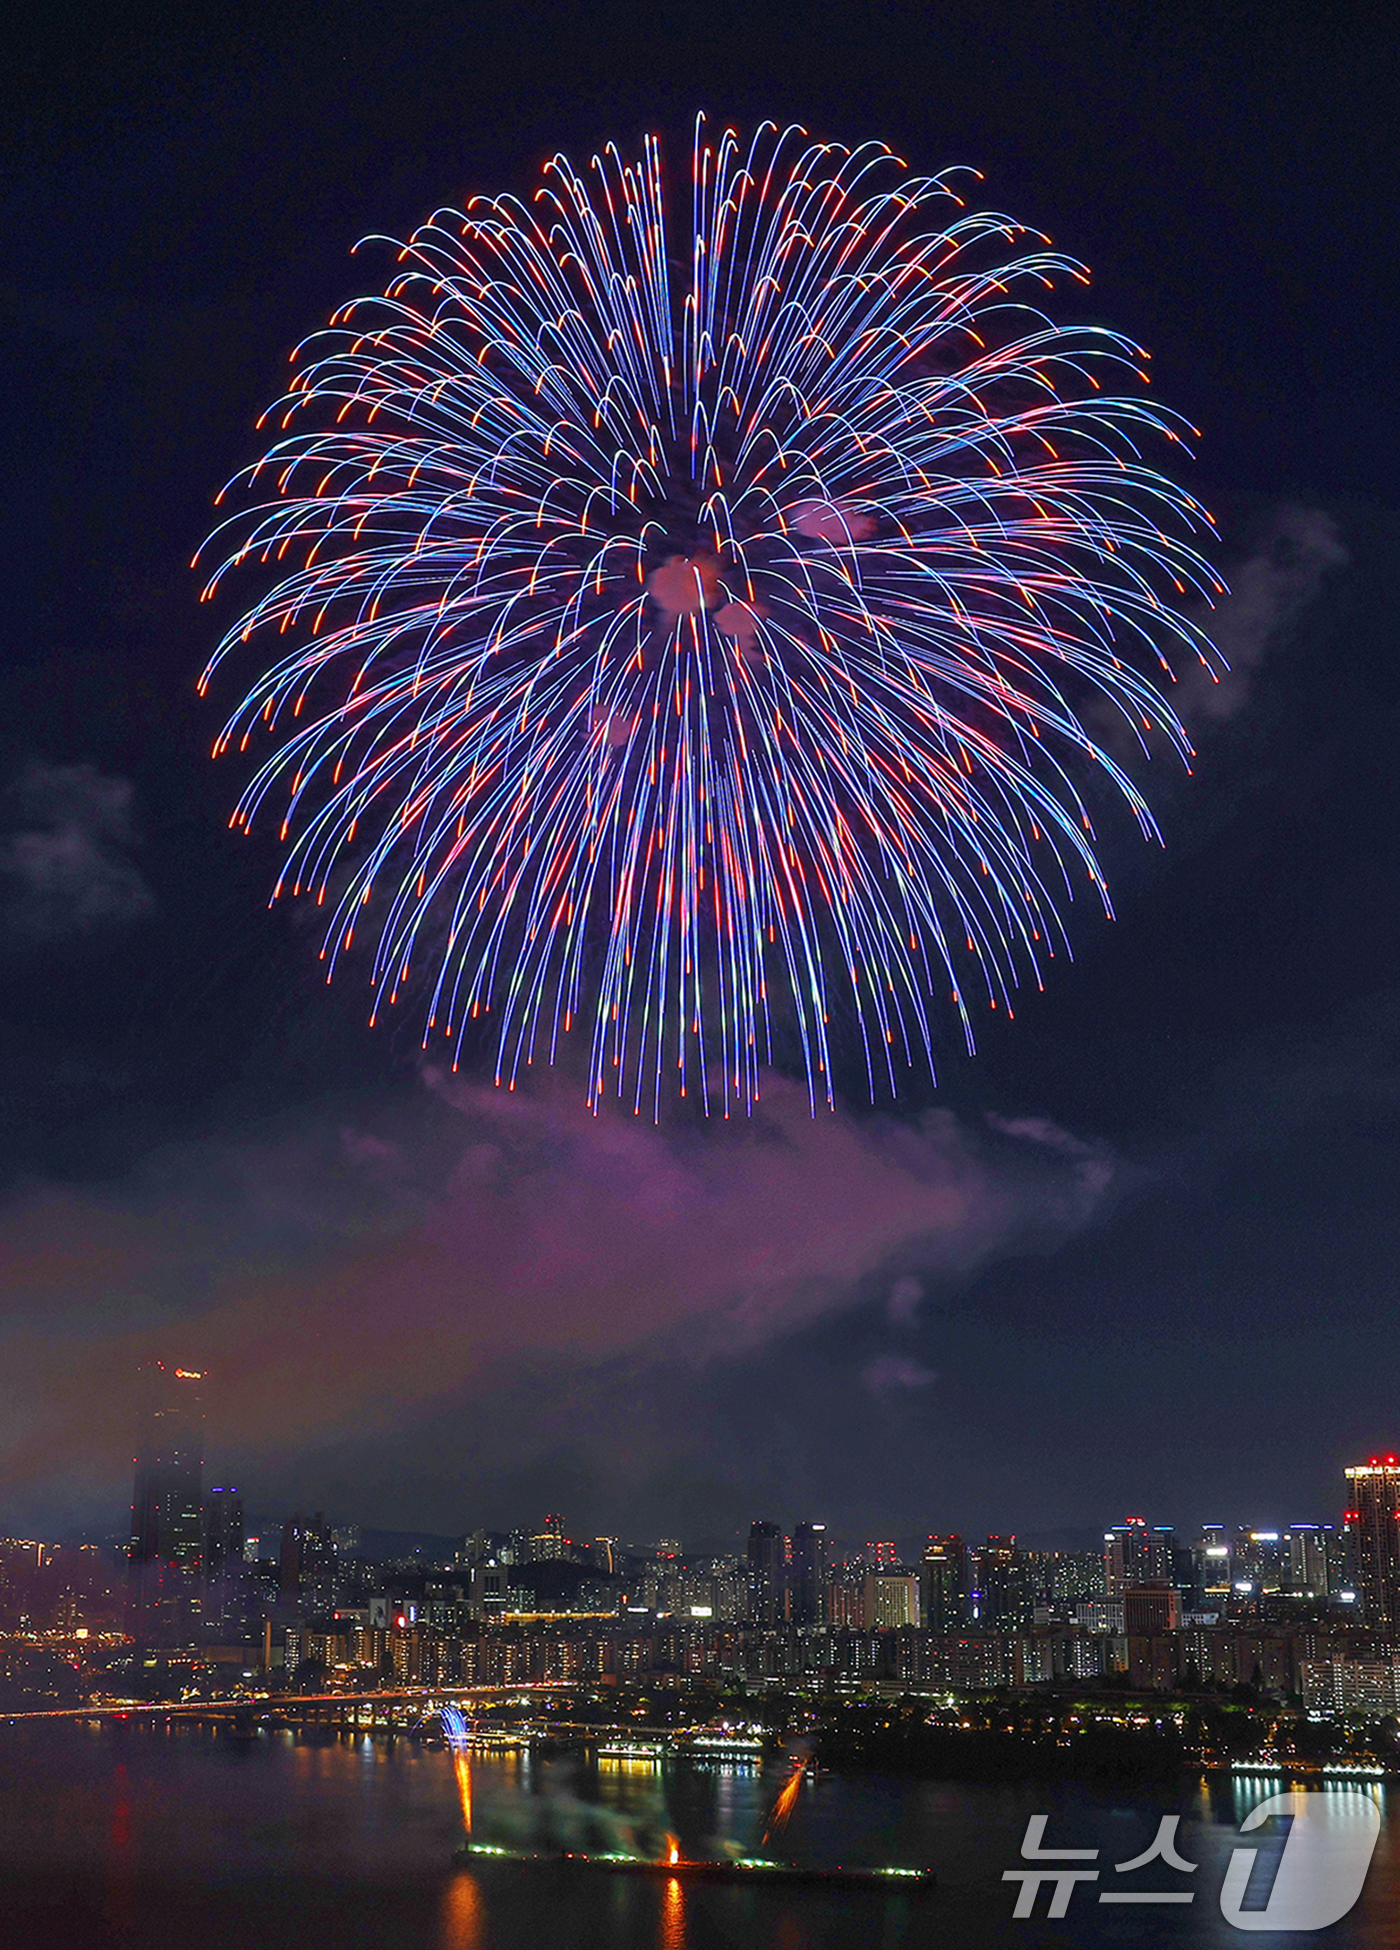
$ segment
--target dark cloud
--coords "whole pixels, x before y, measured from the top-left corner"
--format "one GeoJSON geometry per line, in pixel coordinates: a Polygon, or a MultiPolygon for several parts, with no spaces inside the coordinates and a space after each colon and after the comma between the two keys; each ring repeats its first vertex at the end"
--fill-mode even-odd
{"type": "Polygon", "coordinates": [[[1242,711],[1249,702],[1264,659],[1288,634],[1306,609],[1317,599],[1328,574],[1351,560],[1333,516],[1316,509],[1288,506],[1275,509],[1251,552],[1230,573],[1230,590],[1209,618],[1201,618],[1225,663],[1215,674],[1198,665],[1185,668],[1172,692],[1172,705],[1189,731],[1198,738],[1242,711]]]}
{"type": "Polygon", "coordinates": [[[32,758],[12,782],[7,793],[13,830],[0,842],[0,885],[4,891],[4,922],[12,934],[38,941],[58,941],[138,920],[152,911],[155,898],[129,855],[137,840],[132,817],[133,787],[127,779],[106,775],[91,765],[53,766],[32,758]]]}
{"type": "Polygon", "coordinates": [[[919,1306],[925,1297],[925,1288],[920,1280],[905,1274],[895,1281],[891,1287],[886,1302],[886,1313],[890,1324],[897,1326],[911,1326],[917,1318],[919,1306]]]}
{"type": "MultiPolygon", "coordinates": [[[[1346,567],[1352,559],[1335,518],[1324,511],[1274,502],[1254,514],[1250,539],[1236,543],[1242,552],[1227,568],[1229,590],[1210,609],[1200,600],[1185,607],[1219,652],[1213,664],[1178,662],[1175,682],[1168,686],[1169,703],[1198,750],[1251,705],[1266,659],[1290,641],[1306,613],[1316,604],[1330,575],[1346,567]]],[[[1094,737],[1109,754],[1136,773],[1146,749],[1157,759],[1168,757],[1167,741],[1159,734],[1141,732],[1105,701],[1090,707],[1085,718],[1094,737]]],[[[1165,783],[1159,770],[1148,795],[1160,814],[1165,797],[1182,798],[1173,756],[1165,783]]]]}
{"type": "Polygon", "coordinates": [[[877,1396],[894,1391],[926,1388],[937,1379],[936,1372],[921,1363],[906,1356],[891,1354],[882,1354],[874,1357],[866,1364],[862,1372],[862,1381],[869,1391],[877,1396]]]}

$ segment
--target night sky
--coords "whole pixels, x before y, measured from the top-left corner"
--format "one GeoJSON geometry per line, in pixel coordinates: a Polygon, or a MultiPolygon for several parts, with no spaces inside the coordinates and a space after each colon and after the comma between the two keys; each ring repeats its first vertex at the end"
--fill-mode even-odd
{"type": "Polygon", "coordinates": [[[1132,1512],[1156,1522],[1336,1520],[1343,1464],[1400,1441],[1395,864],[1400,637],[1395,600],[1397,65],[1384,10],[1279,5],[608,7],[397,7],[68,8],[52,38],[13,44],[4,64],[5,601],[0,729],[0,1429],[7,1447],[0,1527],[119,1531],[127,1497],[136,1362],[152,1354],[209,1369],[212,1477],[242,1483],[255,1515],[323,1505],[340,1521],[445,1532],[563,1511],[572,1530],[724,1540],[756,1515],[824,1517],[843,1534],[1082,1533],[1132,1512]],[[222,707],[193,693],[216,629],[188,566],[218,486],[259,451],[252,419],[281,388],[290,345],[380,274],[347,249],[478,191],[529,190],[543,158],[659,130],[683,170],[696,108],[748,130],[765,115],[847,142],[881,137],[921,169],[976,164],[989,202],[1042,227],[1095,273],[1082,311],[1153,348],[1155,390],[1202,429],[1189,484],[1218,514],[1233,597],[1217,620],[1232,679],[1178,700],[1201,754],[1193,780],[1155,767],[1160,853],[1120,820],[1104,837],[1117,920],[1076,914],[1075,958],[965,1057],[950,1045],[937,1089],[809,1120],[804,1089],[776,1079],[751,1127],[588,1117],[568,1066],[513,1098],[422,1057],[411,1021],[370,1032],[361,971],[322,985],[313,926],[291,903],[267,910],[275,849],[226,829],[243,772],[208,758],[222,707]]]}

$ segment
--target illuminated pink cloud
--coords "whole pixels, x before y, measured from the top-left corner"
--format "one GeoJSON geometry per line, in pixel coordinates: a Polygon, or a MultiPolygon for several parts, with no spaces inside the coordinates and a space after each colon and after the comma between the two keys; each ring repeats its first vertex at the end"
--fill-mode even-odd
{"type": "Polygon", "coordinates": [[[751,650],[758,637],[762,619],[769,613],[763,604],[735,600],[727,602],[715,615],[715,625],[721,633],[733,639],[740,651],[746,653],[751,650]]]}
{"type": "Polygon", "coordinates": [[[714,606],[721,594],[719,561],[712,555],[701,552],[689,557],[675,553],[647,576],[647,593],[672,621],[682,615],[693,615],[714,606]]]}
{"type": "Polygon", "coordinates": [[[876,531],[876,521],[870,514],[860,511],[851,502],[843,500],[827,501],[813,500],[799,503],[790,511],[789,524],[799,534],[807,539],[824,541],[838,547],[866,539],[876,531]]]}
{"type": "Polygon", "coordinates": [[[16,1409],[8,1478],[19,1483],[76,1460],[111,1466],[128,1448],[131,1407],[125,1377],[152,1352],[212,1371],[216,1418],[249,1448],[276,1454],[343,1430],[393,1429],[435,1402],[494,1385],[523,1360],[733,1360],[853,1304],[871,1277],[902,1278],[906,1267],[953,1276],[1047,1228],[1060,1237],[1089,1214],[1103,1186],[1040,1132],[989,1144],[944,1110],[907,1120],[810,1115],[804,1090],[771,1078],[760,1117],[720,1128],[662,1130],[619,1112],[592,1117],[561,1078],[515,1094],[429,1073],[429,1095],[390,1132],[342,1130],[165,1160],[157,1188],[117,1197],[50,1189],[0,1215],[0,1266],[8,1258],[18,1351],[0,1388],[16,1409]]]}

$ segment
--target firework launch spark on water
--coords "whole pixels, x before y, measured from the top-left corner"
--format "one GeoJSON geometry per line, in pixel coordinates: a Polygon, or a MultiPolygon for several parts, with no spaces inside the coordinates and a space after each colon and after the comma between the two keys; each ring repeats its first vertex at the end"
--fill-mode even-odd
{"type": "Polygon", "coordinates": [[[531,204],[505,195],[438,212],[406,241],[385,293],[348,304],[295,354],[299,371],[267,417],[278,438],[235,485],[246,505],[215,530],[211,598],[234,567],[263,565],[264,593],[224,634],[206,672],[267,647],[215,750],[266,748],[234,814],[241,827],[273,813],[288,855],[274,893],[309,894],[324,910],[327,979],[364,929],[379,1010],[403,999],[460,1055],[486,1047],[501,1083],[583,1036],[591,1102],[610,1094],[657,1116],[672,1088],[728,1115],[756,1103],[765,1064],[804,1069],[812,1102],[830,1102],[842,1038],[861,1048],[872,1095],[933,1064],[948,1032],[970,1045],[979,1008],[1011,1010],[1016,987],[1068,947],[1059,910],[1080,891],[1109,908],[1090,807],[1117,796],[1149,837],[1154,821],[1121,753],[1191,749],[1165,695],[1178,666],[1218,666],[1188,604],[1222,587],[1192,539],[1210,527],[1201,505],[1143,458],[1148,443],[1181,451],[1186,425],[1144,393],[1146,353],[1116,332],[1052,322],[1043,294],[1086,274],[1035,231],[969,202],[975,171],[918,176],[878,142],[851,151],[767,124],[749,145],[697,124],[688,215],[678,217],[655,139],[631,162],[611,147],[585,171],[556,156],[531,204]]]}
{"type": "Polygon", "coordinates": [[[790,1776],[776,1799],[763,1833],[761,1846],[767,1846],[773,1834],[785,1828],[796,1804],[810,1756],[803,1756],[794,1761],[790,1776]]]}
{"type": "Polygon", "coordinates": [[[470,1840],[473,1829],[472,1781],[470,1758],[469,1754],[470,1728],[464,1714],[457,1707],[449,1706],[442,1709],[441,1720],[453,1757],[453,1764],[466,1838],[470,1840]]]}

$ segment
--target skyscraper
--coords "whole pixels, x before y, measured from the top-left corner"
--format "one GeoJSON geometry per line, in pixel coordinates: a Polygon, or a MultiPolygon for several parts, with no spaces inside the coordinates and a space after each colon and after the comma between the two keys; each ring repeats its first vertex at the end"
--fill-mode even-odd
{"type": "Polygon", "coordinates": [[[200,1626],[204,1535],[202,1476],[204,1437],[203,1374],[156,1362],[143,1369],[144,1394],[136,1456],[128,1571],[127,1631],[139,1646],[176,1645],[193,1640],[200,1626]]]}
{"type": "Polygon", "coordinates": [[[1286,1587],[1288,1575],[1288,1543],[1281,1531],[1242,1527],[1235,1532],[1232,1554],[1235,1589],[1242,1592],[1246,1584],[1258,1595],[1272,1595],[1286,1587]]]}
{"type": "Polygon", "coordinates": [[[1300,1596],[1319,1597],[1326,1596],[1330,1588],[1328,1557],[1328,1545],[1333,1527],[1310,1524],[1291,1524],[1285,1535],[1288,1554],[1288,1590],[1300,1596]]]}
{"type": "Polygon", "coordinates": [[[920,1568],[921,1617],[925,1626],[936,1633],[953,1634],[962,1630],[966,1621],[966,1598],[968,1587],[968,1564],[966,1547],[960,1534],[928,1536],[920,1568]]]}
{"type": "Polygon", "coordinates": [[[224,1486],[210,1488],[204,1504],[204,1622],[209,1628],[227,1636],[241,1636],[245,1623],[246,1572],[244,1562],[245,1520],[242,1496],[236,1487],[224,1486]]]}
{"type": "Polygon", "coordinates": [[[915,1574],[887,1568],[867,1572],[864,1582],[863,1607],[863,1624],[867,1630],[880,1630],[919,1625],[919,1579],[915,1574]]]}
{"type": "Polygon", "coordinates": [[[1131,1518],[1125,1524],[1113,1526],[1104,1536],[1104,1563],[1106,1592],[1109,1599],[1119,1599],[1131,1585],[1174,1581],[1175,1532],[1172,1526],[1148,1527],[1143,1518],[1131,1518]]]}
{"type": "Polygon", "coordinates": [[[305,1617],[318,1617],[331,1611],[334,1607],[338,1565],[332,1527],[323,1512],[316,1512],[306,1521],[298,1511],[283,1527],[279,1557],[279,1590],[282,1604],[296,1609],[305,1617]]]}
{"type": "Polygon", "coordinates": [[[1219,1607],[1228,1601],[1233,1581],[1231,1534],[1223,1524],[1211,1523],[1203,1526],[1200,1537],[1192,1548],[1192,1571],[1194,1588],[1204,1605],[1219,1607]]]}
{"type": "Polygon", "coordinates": [[[749,1612],[750,1621],[762,1625],[776,1625],[786,1616],[786,1548],[783,1533],[776,1523],[766,1520],[755,1520],[751,1525],[747,1556],[749,1612]]]}
{"type": "Polygon", "coordinates": [[[1181,1622],[1180,1595],[1176,1588],[1166,1583],[1131,1586],[1123,1595],[1124,1631],[1131,1635],[1150,1635],[1180,1630],[1181,1622]]]}
{"type": "Polygon", "coordinates": [[[969,1554],[973,1588],[969,1594],[971,1619],[983,1629],[1016,1630],[1031,1623],[1033,1602],[1025,1565],[1014,1536],[990,1535],[985,1545],[969,1554]]]}
{"type": "Polygon", "coordinates": [[[205,1574],[210,1583],[217,1579],[229,1561],[242,1561],[245,1541],[245,1520],[242,1496],[236,1487],[215,1486],[210,1489],[205,1505],[205,1574]]]}
{"type": "Polygon", "coordinates": [[[1346,1529],[1354,1567],[1368,1624],[1382,1628],[1400,1626],[1400,1463],[1394,1455],[1372,1457],[1367,1464],[1347,1468],[1348,1498],[1346,1529]]]}
{"type": "Polygon", "coordinates": [[[559,1513],[546,1514],[541,1529],[531,1536],[529,1558],[531,1562],[544,1562],[565,1559],[569,1554],[564,1532],[563,1518],[559,1513]]]}
{"type": "Polygon", "coordinates": [[[825,1524],[804,1522],[795,1526],[792,1539],[791,1616],[793,1623],[811,1625],[825,1622],[826,1592],[829,1579],[827,1530],[825,1524]]]}

